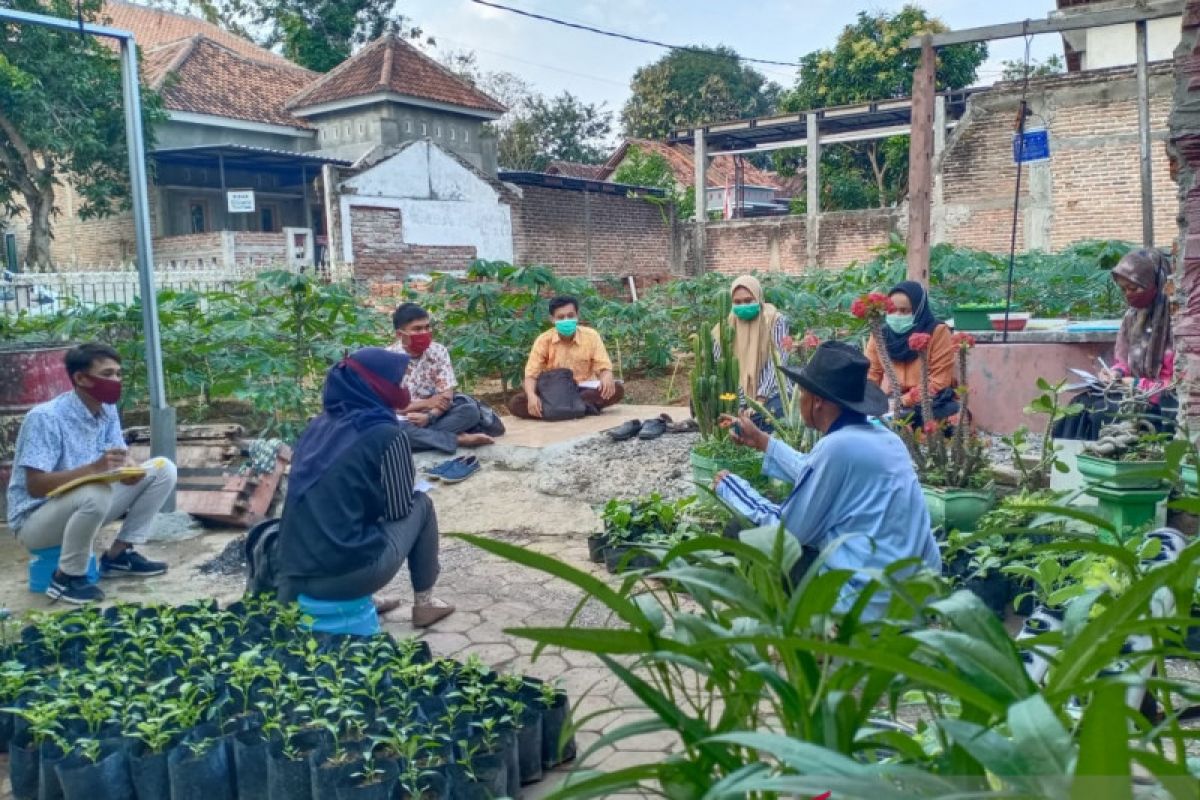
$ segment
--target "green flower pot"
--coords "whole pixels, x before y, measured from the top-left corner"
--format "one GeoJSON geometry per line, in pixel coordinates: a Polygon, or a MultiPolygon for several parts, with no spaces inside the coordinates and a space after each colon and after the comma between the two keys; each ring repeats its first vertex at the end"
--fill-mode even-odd
{"type": "Polygon", "coordinates": [[[1195,464],[1184,464],[1181,468],[1181,478],[1186,492],[1192,494],[1200,493],[1200,475],[1195,464]]]}
{"type": "Polygon", "coordinates": [[[1125,462],[1081,453],[1077,457],[1077,468],[1087,483],[1115,489],[1155,489],[1161,485],[1166,468],[1166,461],[1125,462]]]}
{"type": "Polygon", "coordinates": [[[994,490],[980,490],[948,489],[937,487],[921,486],[923,491],[933,527],[947,530],[974,531],[979,519],[995,506],[996,499],[994,490]]]}
{"type": "Polygon", "coordinates": [[[994,313],[1002,313],[1005,309],[1004,305],[991,306],[953,307],[952,312],[955,331],[991,331],[992,327],[988,315],[994,313]]]}
{"type": "Polygon", "coordinates": [[[714,477],[720,470],[726,470],[752,481],[761,473],[762,455],[754,451],[747,451],[747,456],[736,459],[716,459],[701,455],[694,449],[690,452],[690,463],[692,468],[694,482],[706,486],[711,486],[714,477]]]}

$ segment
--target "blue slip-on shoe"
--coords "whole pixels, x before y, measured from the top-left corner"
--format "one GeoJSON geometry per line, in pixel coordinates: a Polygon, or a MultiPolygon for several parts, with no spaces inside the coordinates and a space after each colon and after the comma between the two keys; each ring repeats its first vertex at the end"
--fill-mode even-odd
{"type": "Polygon", "coordinates": [[[433,480],[440,480],[443,476],[446,470],[456,463],[463,459],[459,457],[460,458],[448,459],[432,467],[426,468],[426,473],[429,478],[433,480]]]}
{"type": "Polygon", "coordinates": [[[464,481],[476,472],[481,468],[477,458],[470,456],[462,460],[451,464],[446,470],[441,473],[441,479],[444,484],[454,484],[464,481]]]}

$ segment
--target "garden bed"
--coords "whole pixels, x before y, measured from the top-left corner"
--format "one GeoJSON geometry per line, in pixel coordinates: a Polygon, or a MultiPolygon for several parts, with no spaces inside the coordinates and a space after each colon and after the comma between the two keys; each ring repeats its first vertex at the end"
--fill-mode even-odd
{"type": "Polygon", "coordinates": [[[387,634],[364,638],[313,634],[302,629],[299,608],[254,599],[219,610],[214,601],[181,606],[122,605],[40,617],[4,648],[5,667],[0,672],[0,741],[9,749],[13,796],[81,798],[174,798],[322,798],[415,796],[424,798],[519,796],[521,785],[540,779],[543,770],[573,757],[566,694],[534,678],[496,674],[475,658],[464,662],[433,658],[427,645],[415,639],[397,641],[387,634]]]}

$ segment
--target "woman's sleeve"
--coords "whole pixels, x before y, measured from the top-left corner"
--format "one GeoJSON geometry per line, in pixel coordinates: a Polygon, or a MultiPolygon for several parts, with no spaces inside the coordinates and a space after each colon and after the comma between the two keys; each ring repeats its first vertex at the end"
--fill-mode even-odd
{"type": "Polygon", "coordinates": [[[868,359],[869,363],[868,379],[881,388],[883,387],[884,369],[881,357],[879,353],[874,335],[869,335],[865,349],[865,354],[868,359]]]}
{"type": "Polygon", "coordinates": [[[1114,354],[1112,368],[1120,372],[1123,377],[1129,377],[1132,373],[1128,363],[1129,351],[1129,344],[1125,335],[1125,326],[1122,325],[1117,334],[1114,346],[1114,354]]]}
{"type": "Polygon", "coordinates": [[[954,385],[955,359],[955,350],[948,327],[940,324],[935,330],[929,345],[929,390],[932,397],[943,390],[954,385]]]}
{"type": "MultiPolygon", "coordinates": [[[[765,398],[770,398],[779,392],[775,367],[773,360],[768,360],[761,370],[758,380],[758,395],[765,398]]],[[[778,355],[780,364],[786,363],[786,354],[783,348],[783,341],[787,334],[787,322],[783,315],[777,315],[772,331],[772,338],[774,345],[774,352],[778,355]]]]}
{"type": "Polygon", "coordinates": [[[398,431],[395,437],[383,452],[381,464],[381,480],[385,498],[384,519],[391,521],[405,518],[410,512],[413,504],[415,477],[415,467],[413,463],[409,439],[403,431],[398,431]]]}

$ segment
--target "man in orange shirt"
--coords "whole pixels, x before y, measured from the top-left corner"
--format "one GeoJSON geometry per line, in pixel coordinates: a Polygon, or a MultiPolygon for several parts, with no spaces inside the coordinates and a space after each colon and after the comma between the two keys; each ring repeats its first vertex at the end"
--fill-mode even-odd
{"type": "Polygon", "coordinates": [[[588,410],[596,412],[623,399],[623,386],[614,380],[611,362],[601,337],[594,329],[578,324],[578,299],[565,296],[550,300],[549,311],[554,327],[540,335],[535,341],[525,368],[523,392],[516,395],[509,401],[509,409],[516,416],[524,418],[544,418],[543,396],[539,392],[539,379],[552,370],[569,370],[582,400],[588,410]]]}

